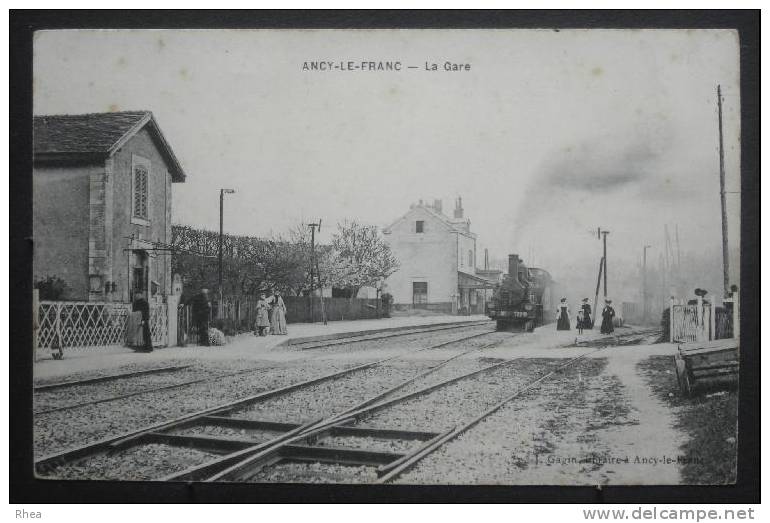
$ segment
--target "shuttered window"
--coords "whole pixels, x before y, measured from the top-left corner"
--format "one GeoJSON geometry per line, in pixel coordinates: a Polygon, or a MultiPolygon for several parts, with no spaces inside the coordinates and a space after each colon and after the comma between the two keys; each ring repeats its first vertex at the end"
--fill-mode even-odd
{"type": "Polygon", "coordinates": [[[142,165],[136,165],[134,169],[134,209],[133,216],[144,219],[148,219],[148,207],[147,203],[148,197],[148,171],[146,167],[142,165]]]}
{"type": "Polygon", "coordinates": [[[150,226],[150,207],[152,202],[150,201],[151,177],[152,170],[150,160],[133,153],[130,173],[131,179],[130,209],[131,219],[131,223],[143,226],[150,226]]]}

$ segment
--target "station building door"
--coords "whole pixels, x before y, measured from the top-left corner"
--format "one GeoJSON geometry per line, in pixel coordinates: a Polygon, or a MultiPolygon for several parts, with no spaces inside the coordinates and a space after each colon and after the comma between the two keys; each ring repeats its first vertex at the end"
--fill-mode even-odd
{"type": "Polygon", "coordinates": [[[413,282],[413,308],[427,308],[428,298],[428,282],[413,282]]]}

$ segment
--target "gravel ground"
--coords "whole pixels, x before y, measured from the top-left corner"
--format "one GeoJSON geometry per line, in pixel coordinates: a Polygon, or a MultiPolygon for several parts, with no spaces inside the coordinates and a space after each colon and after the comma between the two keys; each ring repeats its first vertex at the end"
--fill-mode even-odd
{"type": "Polygon", "coordinates": [[[671,409],[675,422],[675,427],[687,435],[678,450],[684,458],[681,467],[682,480],[687,484],[698,485],[719,485],[736,483],[737,475],[737,451],[739,438],[738,415],[739,396],[738,391],[738,381],[735,376],[720,380],[701,380],[691,397],[684,396],[680,390],[676,379],[674,358],[670,356],[653,356],[638,363],[637,367],[657,398],[671,409]]]}
{"type": "MultiPolygon", "coordinates": [[[[174,385],[203,378],[216,378],[216,376],[235,371],[223,371],[216,369],[195,366],[168,373],[152,374],[123,378],[102,382],[87,384],[48,391],[34,392],[34,410],[39,411],[76,405],[85,402],[106,399],[160,387],[174,385]]],[[[252,365],[242,370],[258,370],[259,368],[252,365]]]]}
{"type": "Polygon", "coordinates": [[[102,404],[90,405],[75,409],[34,416],[34,446],[36,457],[62,451],[107,437],[122,434],[146,426],[174,419],[187,414],[214,407],[263,391],[288,385],[341,370],[350,366],[328,363],[324,365],[305,366],[289,365],[266,369],[260,373],[233,376],[180,388],[155,392],[102,404]]]}
{"type": "Polygon", "coordinates": [[[440,432],[445,431],[470,420],[546,370],[554,364],[553,360],[529,359],[518,361],[438,389],[426,395],[417,397],[384,409],[364,421],[365,426],[396,428],[406,430],[440,432]]]}
{"type": "Polygon", "coordinates": [[[358,466],[349,466],[333,464],[294,462],[284,462],[273,466],[264,468],[254,476],[248,479],[249,482],[290,483],[372,483],[377,480],[376,469],[372,467],[358,466]]]}
{"type": "Polygon", "coordinates": [[[616,466],[605,462],[613,457],[598,434],[605,429],[637,424],[623,396],[623,388],[616,377],[602,373],[608,361],[597,358],[584,360],[556,375],[512,402],[456,439],[443,446],[398,479],[397,483],[509,484],[548,485],[606,484],[610,482],[616,466]],[[453,471],[449,477],[446,473],[447,469],[453,471]]]}
{"type": "Polygon", "coordinates": [[[298,423],[302,424],[323,417],[328,417],[341,412],[400,383],[422,372],[428,368],[427,364],[396,360],[331,381],[325,382],[253,405],[233,413],[233,416],[266,421],[277,421],[298,423]]]}
{"type": "Polygon", "coordinates": [[[62,465],[47,473],[45,477],[49,479],[127,480],[145,481],[159,478],[205,462],[215,458],[216,454],[189,448],[171,446],[162,444],[148,444],[135,447],[111,455],[105,454],[96,456],[74,463],[62,465]]]}
{"type": "Polygon", "coordinates": [[[271,440],[283,434],[283,432],[248,429],[241,429],[232,427],[213,425],[202,425],[198,426],[187,427],[171,431],[172,434],[194,436],[209,436],[234,439],[247,439],[259,443],[271,440]]]}
{"type": "Polygon", "coordinates": [[[491,364],[487,358],[479,358],[472,355],[476,353],[474,353],[458,358],[437,369],[424,377],[396,392],[391,397],[399,396],[416,391],[443,381],[469,373],[482,368],[487,367],[491,364]]]}
{"type": "Polygon", "coordinates": [[[399,453],[407,453],[412,451],[423,444],[423,441],[415,440],[407,440],[384,438],[349,436],[328,436],[317,442],[317,446],[326,446],[350,448],[399,453]]]}
{"type": "Polygon", "coordinates": [[[126,364],[117,369],[113,368],[75,372],[68,374],[65,379],[59,376],[46,378],[34,379],[34,387],[63,382],[76,381],[133,372],[143,371],[155,369],[161,367],[166,367],[188,365],[190,361],[174,360],[170,360],[160,363],[156,362],[136,364],[126,364]]]}

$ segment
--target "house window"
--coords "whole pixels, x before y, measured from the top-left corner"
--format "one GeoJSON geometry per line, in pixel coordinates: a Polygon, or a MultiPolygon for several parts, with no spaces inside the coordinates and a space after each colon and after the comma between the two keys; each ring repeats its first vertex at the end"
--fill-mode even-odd
{"type": "Polygon", "coordinates": [[[471,269],[474,265],[473,260],[473,254],[472,250],[469,250],[468,253],[468,265],[471,269]]]}
{"type": "Polygon", "coordinates": [[[423,233],[424,231],[424,221],[416,221],[415,224],[416,225],[415,229],[416,233],[423,233]]]}
{"type": "Polygon", "coordinates": [[[148,174],[145,166],[140,165],[135,167],[134,172],[134,216],[140,218],[147,219],[148,215],[147,210],[147,190],[148,174]]]}
{"type": "Polygon", "coordinates": [[[428,282],[413,282],[413,305],[418,306],[427,304],[428,300],[428,288],[427,290],[428,282]]]}
{"type": "Polygon", "coordinates": [[[132,175],[131,210],[132,222],[144,225],[149,225],[149,194],[150,174],[151,170],[149,160],[134,155],[132,158],[132,175]]]}

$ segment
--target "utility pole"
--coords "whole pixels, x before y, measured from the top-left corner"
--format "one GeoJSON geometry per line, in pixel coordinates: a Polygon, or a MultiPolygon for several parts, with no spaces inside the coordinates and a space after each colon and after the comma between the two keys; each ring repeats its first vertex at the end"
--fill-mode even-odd
{"type": "MultiPolygon", "coordinates": [[[[311,323],[314,322],[313,300],[313,296],[315,288],[315,274],[316,268],[315,243],[315,235],[316,227],[320,233],[321,221],[319,218],[318,223],[311,223],[307,226],[311,228],[311,258],[310,281],[310,307],[311,323]]],[[[321,293],[323,292],[321,288],[321,293]]]]}
{"type": "Polygon", "coordinates": [[[611,232],[606,230],[602,230],[600,226],[597,230],[597,238],[603,239],[603,255],[604,281],[603,279],[604,286],[603,290],[605,300],[607,297],[607,235],[611,232]]]}
{"type": "Polygon", "coordinates": [[[651,247],[650,245],[643,245],[643,261],[642,284],[642,289],[643,311],[643,323],[647,324],[646,323],[648,318],[648,311],[647,288],[647,271],[646,267],[647,261],[647,249],[651,247]]]}
{"type": "Polygon", "coordinates": [[[219,202],[220,220],[218,254],[218,282],[219,300],[217,310],[217,315],[220,320],[223,316],[223,197],[225,193],[230,194],[236,193],[233,189],[225,189],[221,188],[220,193],[219,202]]]}
{"type": "Polygon", "coordinates": [[[729,297],[729,266],[728,243],[728,234],[725,193],[725,179],[724,160],[723,139],[722,116],[722,104],[721,85],[717,85],[718,105],[719,143],[719,164],[720,186],[722,226],[723,273],[723,287],[724,297],[729,297]]]}

